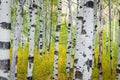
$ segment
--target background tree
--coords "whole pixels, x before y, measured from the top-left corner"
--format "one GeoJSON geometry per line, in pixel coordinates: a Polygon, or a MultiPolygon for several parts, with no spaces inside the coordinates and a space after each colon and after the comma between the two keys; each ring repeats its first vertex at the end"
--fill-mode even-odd
{"type": "Polygon", "coordinates": [[[57,80],[58,78],[58,62],[59,48],[59,41],[60,31],[61,23],[61,19],[62,11],[61,13],[62,9],[62,0],[58,0],[58,12],[57,23],[55,37],[55,46],[54,55],[54,59],[53,72],[53,80],[57,80]]]}
{"type": "Polygon", "coordinates": [[[30,9],[30,30],[29,43],[29,49],[28,62],[28,67],[27,76],[27,80],[32,80],[32,73],[33,69],[34,55],[34,39],[35,35],[34,37],[35,34],[36,22],[37,9],[38,5],[37,7],[37,2],[34,0],[32,2],[31,0],[30,9]]]}
{"type": "Polygon", "coordinates": [[[40,26],[39,39],[39,47],[38,45],[39,48],[40,56],[42,56],[43,50],[42,52],[43,47],[42,49],[43,45],[43,7],[44,5],[43,0],[40,0],[40,26]]]}
{"type": "Polygon", "coordinates": [[[72,1],[68,0],[68,4],[69,12],[69,17],[68,21],[69,19],[68,26],[68,35],[67,46],[66,57],[67,55],[66,64],[66,72],[69,72],[70,70],[70,66],[71,64],[70,65],[71,61],[70,63],[71,59],[71,55],[70,57],[71,52],[72,42],[72,31],[71,33],[72,29],[71,31],[72,23],[72,17],[71,6],[71,2],[72,1]]]}
{"type": "Polygon", "coordinates": [[[112,74],[113,67],[112,58],[113,54],[112,47],[112,33],[111,20],[111,2],[112,1],[108,0],[109,12],[109,25],[110,35],[109,33],[110,37],[110,64],[111,72],[112,74]]]}
{"type": "Polygon", "coordinates": [[[98,68],[99,72],[98,70],[99,75],[97,76],[99,76],[99,80],[102,80],[102,61],[103,47],[102,40],[103,30],[102,17],[102,0],[100,0],[99,5],[99,31],[98,29],[99,33],[99,49],[98,62],[98,68]]]}
{"type": "Polygon", "coordinates": [[[23,8],[22,10],[25,0],[20,0],[22,1],[19,0],[18,3],[17,15],[16,20],[15,26],[14,30],[15,28],[14,33],[13,47],[13,51],[12,55],[13,53],[12,58],[11,71],[11,73],[10,80],[16,80],[17,74],[17,59],[18,55],[17,57],[18,49],[19,45],[21,36],[22,26],[23,26],[22,23],[23,22],[22,19],[22,12],[23,8]]]}

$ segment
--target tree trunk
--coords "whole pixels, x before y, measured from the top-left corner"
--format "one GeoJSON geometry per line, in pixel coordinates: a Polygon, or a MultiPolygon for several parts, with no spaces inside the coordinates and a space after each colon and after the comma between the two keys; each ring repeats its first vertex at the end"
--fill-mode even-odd
{"type": "Polygon", "coordinates": [[[10,33],[11,25],[10,16],[10,12],[11,0],[0,0],[0,80],[9,80],[10,65],[10,33]]]}
{"type": "MultiPolygon", "coordinates": [[[[84,8],[82,13],[84,13],[84,16],[78,16],[78,20],[82,20],[78,22],[81,23],[80,27],[77,28],[76,41],[76,52],[75,67],[75,80],[91,80],[92,70],[92,63],[93,59],[91,58],[93,58],[92,53],[93,55],[93,38],[94,22],[93,24],[94,20],[94,0],[85,0],[83,5],[78,8],[81,8],[82,10],[84,4],[84,8]],[[77,30],[81,27],[81,31],[77,30]]],[[[80,0],[82,1],[84,0],[80,0]]]]}
{"type": "Polygon", "coordinates": [[[40,27],[39,40],[39,50],[40,56],[42,56],[43,50],[43,7],[44,5],[43,0],[40,0],[40,27]]]}
{"type": "Polygon", "coordinates": [[[50,51],[51,39],[51,2],[52,1],[48,0],[48,19],[47,17],[48,21],[48,30],[47,28],[48,32],[48,46],[47,51],[49,52],[50,51]]]}
{"type": "Polygon", "coordinates": [[[114,10],[113,14],[114,12],[114,19],[113,32],[113,43],[117,42],[116,41],[116,12],[115,11],[117,10],[114,10]]]}
{"type": "Polygon", "coordinates": [[[58,0],[58,12],[57,23],[55,37],[55,44],[54,57],[54,63],[53,67],[54,65],[53,70],[53,80],[58,80],[58,62],[59,48],[59,40],[60,32],[61,22],[62,8],[62,0],[58,0]]]}
{"type": "Polygon", "coordinates": [[[77,68],[79,68],[79,65],[82,65],[78,63],[78,60],[81,59],[80,48],[81,43],[80,45],[80,40],[81,36],[80,38],[81,33],[81,29],[83,25],[83,13],[84,5],[84,1],[82,0],[77,0],[77,18],[76,31],[76,53],[74,63],[74,67],[75,65],[74,70],[74,75],[75,73],[74,79],[77,80],[77,79],[82,80],[83,71],[77,68]]]}
{"type": "Polygon", "coordinates": [[[47,22],[47,7],[45,1],[44,4],[44,33],[43,38],[44,36],[43,41],[43,51],[45,52],[43,52],[45,55],[47,48],[47,25],[48,27],[47,22]]]}
{"type": "Polygon", "coordinates": [[[109,34],[110,38],[110,63],[111,75],[112,73],[113,68],[112,59],[113,52],[112,49],[112,34],[111,21],[111,4],[110,0],[108,1],[109,11],[109,24],[110,36],[109,34]]]}
{"type": "Polygon", "coordinates": [[[31,5],[30,6],[30,30],[29,43],[29,49],[28,62],[28,67],[27,76],[27,80],[32,80],[32,73],[33,69],[34,55],[34,37],[36,25],[36,17],[37,13],[36,15],[37,11],[37,4],[35,0],[33,0],[31,5]]]}
{"type": "MultiPolygon", "coordinates": [[[[83,57],[85,61],[84,65],[85,63],[83,75],[83,80],[91,80],[92,76],[92,68],[93,54],[93,41],[94,35],[93,37],[94,29],[94,0],[86,0],[84,6],[85,4],[84,13],[84,22],[83,20],[84,24],[81,31],[81,36],[82,34],[81,38],[82,40],[83,38],[83,42],[81,39],[82,42],[81,41],[82,46],[85,46],[81,49],[85,49],[83,51],[83,57]],[[86,56],[85,58],[84,53],[84,51],[86,56]],[[85,42],[84,40],[85,38],[85,42]]],[[[82,60],[81,58],[80,62],[82,60]]]]}
{"type": "Polygon", "coordinates": [[[26,12],[27,24],[28,28],[27,37],[27,41],[29,42],[30,31],[29,33],[30,29],[30,10],[29,6],[31,5],[31,0],[29,1],[27,0],[26,3],[26,5],[28,5],[26,8],[26,12]]]}
{"type": "Polygon", "coordinates": [[[94,34],[93,32],[94,39],[93,37],[94,41],[93,39],[93,46],[94,44],[93,49],[93,63],[92,67],[94,68],[95,64],[96,64],[95,51],[95,43],[96,39],[97,27],[98,27],[97,22],[98,18],[97,17],[98,5],[98,0],[95,0],[94,5],[95,6],[94,9],[94,34]]]}
{"type": "Polygon", "coordinates": [[[69,12],[69,16],[68,21],[69,19],[68,26],[68,35],[67,46],[66,57],[67,55],[66,64],[66,72],[69,72],[70,71],[70,67],[71,63],[70,65],[71,61],[71,57],[70,59],[71,55],[70,57],[71,52],[72,42],[72,35],[71,31],[72,23],[72,18],[71,5],[71,0],[68,0],[68,4],[69,12]]]}
{"type": "Polygon", "coordinates": [[[109,19],[107,17],[107,21],[106,30],[106,53],[108,53],[108,48],[109,36],[109,19]]]}
{"type": "Polygon", "coordinates": [[[21,0],[19,0],[18,3],[17,15],[16,20],[15,28],[14,33],[13,48],[12,52],[13,50],[12,55],[12,60],[11,69],[11,73],[10,80],[16,80],[17,74],[17,57],[18,49],[20,41],[22,28],[23,24],[22,26],[22,9],[24,0],[19,1],[21,0]]]}
{"type": "Polygon", "coordinates": [[[98,62],[98,69],[99,75],[98,76],[99,80],[102,80],[102,55],[103,51],[102,40],[103,29],[102,26],[103,28],[102,21],[102,0],[100,0],[99,5],[99,31],[98,29],[99,35],[99,49],[98,62]]]}
{"type": "Polygon", "coordinates": [[[120,11],[119,13],[119,25],[118,38],[118,60],[116,72],[116,80],[120,80],[120,11]]]}

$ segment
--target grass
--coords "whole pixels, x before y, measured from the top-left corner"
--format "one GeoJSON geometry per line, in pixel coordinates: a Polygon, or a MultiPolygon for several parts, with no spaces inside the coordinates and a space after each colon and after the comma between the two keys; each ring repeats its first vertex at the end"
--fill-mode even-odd
{"type": "MultiPolygon", "coordinates": [[[[34,53],[35,51],[34,57],[35,55],[34,60],[34,65],[33,76],[33,80],[52,80],[53,68],[53,61],[54,57],[53,59],[54,55],[53,56],[54,52],[54,47],[51,47],[51,49],[50,53],[43,54],[42,58],[41,58],[39,53],[35,47],[34,53]]],[[[23,49],[19,48],[18,53],[18,65],[17,63],[18,67],[18,74],[17,78],[19,78],[16,80],[25,80],[26,78],[27,69],[28,53],[28,45],[26,45],[26,46],[23,53],[22,54],[22,50],[23,49]]],[[[59,62],[59,71],[58,69],[59,73],[59,80],[66,80],[65,65],[66,60],[65,59],[66,55],[65,54],[66,50],[65,52],[66,46],[64,45],[60,45],[60,49],[59,62]]],[[[12,48],[11,51],[12,53],[12,48]]]]}
{"type": "MultiPolygon", "coordinates": [[[[54,46],[52,46],[50,52],[50,53],[43,54],[43,57],[41,58],[39,53],[36,48],[35,48],[34,52],[35,50],[34,56],[35,54],[34,61],[34,65],[33,76],[33,80],[52,80],[53,68],[53,64],[54,50],[54,46]]],[[[113,59],[113,73],[111,76],[110,69],[110,65],[109,54],[105,52],[105,49],[103,52],[103,60],[102,58],[103,64],[102,63],[103,69],[103,80],[115,80],[116,71],[117,55],[117,47],[114,43],[113,48],[113,54],[114,52],[113,59]]],[[[23,49],[19,48],[18,53],[18,74],[17,78],[19,78],[16,80],[25,80],[26,78],[27,68],[28,52],[28,46],[27,44],[23,51],[21,50],[23,49]]],[[[67,75],[65,71],[66,53],[66,45],[62,44],[61,43],[59,50],[60,48],[59,59],[59,70],[57,71],[59,71],[58,75],[59,73],[58,77],[59,79],[57,80],[67,80],[67,76],[66,78],[67,75]]],[[[96,65],[93,70],[92,79],[93,80],[98,80],[98,74],[97,63],[94,65],[96,65]]],[[[98,48],[95,49],[96,57],[96,61],[98,57],[97,58],[98,54],[98,48]]],[[[12,53],[12,48],[11,51],[12,53]]]]}
{"type": "MultiPolygon", "coordinates": [[[[111,75],[110,64],[110,54],[108,53],[106,53],[105,49],[104,49],[102,57],[102,66],[103,70],[102,68],[103,72],[103,80],[116,80],[116,71],[117,57],[117,52],[118,54],[117,49],[117,45],[113,44],[113,72],[111,75]]],[[[98,73],[97,62],[96,65],[93,70],[92,78],[94,78],[91,80],[98,80],[98,73]]],[[[96,56],[95,56],[98,63],[98,54],[99,52],[97,48],[95,52],[96,54],[96,56]]]]}

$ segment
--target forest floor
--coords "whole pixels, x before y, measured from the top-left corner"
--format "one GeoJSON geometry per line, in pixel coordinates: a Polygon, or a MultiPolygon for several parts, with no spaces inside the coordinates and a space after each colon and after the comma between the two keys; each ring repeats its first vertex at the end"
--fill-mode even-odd
{"type": "MultiPolygon", "coordinates": [[[[52,80],[53,68],[54,51],[54,46],[52,46],[50,52],[50,53],[43,54],[43,55],[41,58],[40,55],[36,48],[35,49],[34,65],[33,76],[33,80],[52,80]]],[[[109,55],[110,57],[109,53],[106,53],[106,51],[103,51],[102,65],[103,67],[103,80],[115,80],[116,72],[117,55],[117,46],[115,45],[113,45],[113,54],[114,52],[113,59],[113,72],[111,75],[110,66],[110,60],[109,55]]],[[[18,71],[17,80],[26,80],[27,67],[28,55],[28,45],[26,45],[23,51],[22,48],[19,48],[18,53],[18,71]]],[[[65,68],[66,64],[65,65],[66,61],[66,46],[63,44],[61,44],[59,50],[60,48],[59,59],[59,63],[58,61],[59,66],[58,75],[59,80],[68,80],[66,76],[67,76],[65,68]]],[[[96,48],[95,51],[96,61],[95,66],[93,70],[92,80],[98,80],[98,74],[97,63],[98,55],[99,51],[98,53],[98,48],[96,48]]],[[[12,47],[11,49],[11,55],[12,53],[12,47]]]]}

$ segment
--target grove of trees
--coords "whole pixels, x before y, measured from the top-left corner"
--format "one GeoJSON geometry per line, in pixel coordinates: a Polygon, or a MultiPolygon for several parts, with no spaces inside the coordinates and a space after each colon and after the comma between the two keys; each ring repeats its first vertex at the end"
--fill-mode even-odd
{"type": "Polygon", "coordinates": [[[0,80],[120,80],[120,0],[0,0],[0,80]]]}

